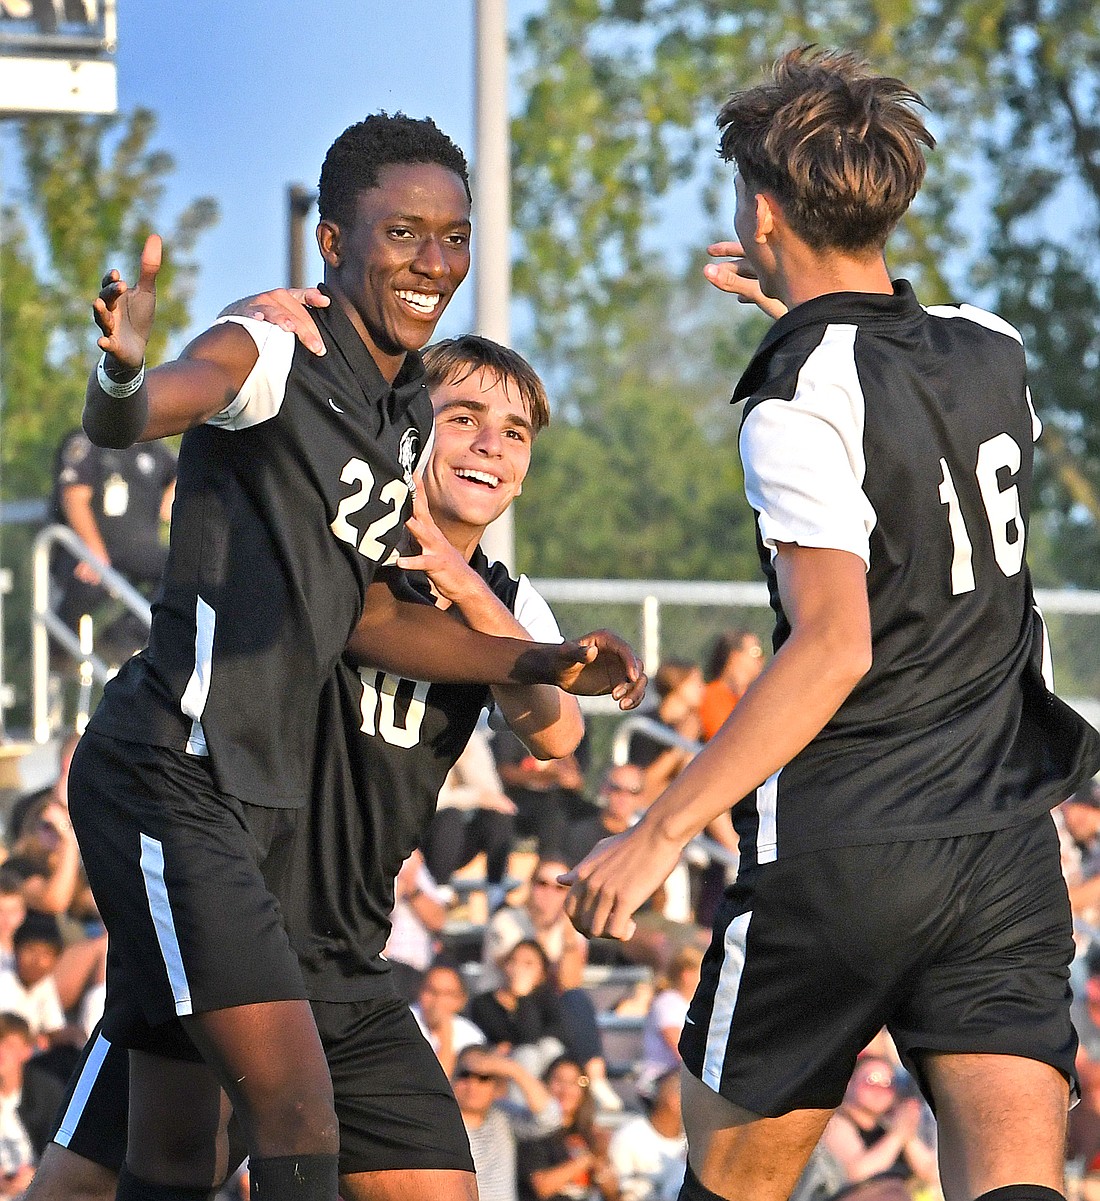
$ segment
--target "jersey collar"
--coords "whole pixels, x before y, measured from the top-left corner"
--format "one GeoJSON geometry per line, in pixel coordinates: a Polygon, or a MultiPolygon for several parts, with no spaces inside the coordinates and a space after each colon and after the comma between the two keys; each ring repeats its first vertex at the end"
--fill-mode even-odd
{"type": "Polygon", "coordinates": [[[880,321],[884,318],[910,320],[921,315],[923,311],[908,280],[898,279],[893,283],[893,293],[841,292],[824,294],[800,304],[777,320],[762,341],[736,387],[731,402],[736,403],[750,396],[765,376],[772,353],[779,343],[801,328],[834,324],[857,324],[867,321],[880,321]]]}

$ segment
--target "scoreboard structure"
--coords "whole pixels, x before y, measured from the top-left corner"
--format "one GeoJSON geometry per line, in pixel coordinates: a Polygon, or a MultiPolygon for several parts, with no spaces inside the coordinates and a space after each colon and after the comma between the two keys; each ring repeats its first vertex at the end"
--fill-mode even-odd
{"type": "Polygon", "coordinates": [[[16,117],[36,114],[113,113],[117,110],[117,78],[114,58],[117,39],[116,0],[0,0],[0,117],[16,117]]]}

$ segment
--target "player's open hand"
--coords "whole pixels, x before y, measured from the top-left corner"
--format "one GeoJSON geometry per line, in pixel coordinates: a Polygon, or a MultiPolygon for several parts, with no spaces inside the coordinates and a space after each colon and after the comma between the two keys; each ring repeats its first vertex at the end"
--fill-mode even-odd
{"type": "Polygon", "coordinates": [[[576,929],[588,937],[605,937],[626,940],[632,937],[636,927],[633,915],[666,879],[678,862],[681,848],[672,841],[663,838],[643,821],[626,832],[600,841],[583,861],[557,879],[571,889],[563,907],[576,929]]]}
{"type": "Polygon", "coordinates": [[[327,307],[331,299],[316,287],[302,289],[275,289],[241,299],[224,308],[218,316],[244,316],[271,323],[288,332],[293,333],[300,342],[315,355],[322,356],[326,353],[325,345],[309,309],[327,307]]]}
{"type": "Polygon", "coordinates": [[[405,526],[420,546],[419,554],[402,555],[397,561],[397,566],[405,570],[425,572],[437,594],[456,604],[473,588],[478,589],[485,586],[458,549],[451,544],[436,524],[429,509],[422,477],[417,477],[413,498],[413,512],[405,526]]]}
{"type": "Polygon", "coordinates": [[[100,292],[93,304],[93,318],[102,335],[97,341],[97,345],[121,364],[136,370],[144,361],[146,345],[152,328],[156,301],[156,277],[161,265],[162,243],[158,234],[147,237],[141,256],[139,280],[134,287],[130,287],[114,268],[103,276],[100,292]]]}
{"type": "Polygon", "coordinates": [[[644,697],[647,681],[642,662],[627,643],[609,630],[599,630],[588,634],[572,643],[562,644],[563,653],[568,654],[571,661],[564,663],[556,682],[565,691],[578,695],[611,695],[623,710],[635,709],[644,697]]]}
{"type": "Polygon", "coordinates": [[[731,260],[723,262],[706,264],[703,269],[705,277],[718,289],[737,296],[739,303],[754,304],[771,317],[778,318],[787,313],[787,307],[780,301],[764,294],[757,274],[746,258],[741,243],[736,241],[712,243],[706,250],[709,255],[731,260]]]}

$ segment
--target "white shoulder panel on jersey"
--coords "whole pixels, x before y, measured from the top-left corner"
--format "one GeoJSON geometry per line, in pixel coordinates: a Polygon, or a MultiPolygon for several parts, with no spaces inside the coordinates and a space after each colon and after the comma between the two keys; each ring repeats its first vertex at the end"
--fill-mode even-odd
{"type": "Polygon", "coordinates": [[[260,424],[276,416],[284,400],[296,342],[295,335],[271,323],[247,317],[230,316],[219,319],[216,324],[231,322],[241,325],[255,341],[259,357],[240,391],[227,407],[206,423],[229,430],[239,430],[260,424]]]}
{"type": "Polygon", "coordinates": [[[856,553],[869,566],[869,538],[878,518],[862,487],[866,469],[863,444],[865,409],[854,358],[857,326],[836,324],[829,327],[800,370],[793,399],[763,399],[750,410],[742,426],[740,441],[747,499],[758,515],[761,538],[774,556],[778,542],[856,553]]]}
{"type": "Polygon", "coordinates": [[[514,615],[535,641],[542,643],[560,643],[564,641],[553,613],[545,599],[536,590],[526,575],[520,575],[514,605],[514,615]]]}
{"type": "MultiPolygon", "coordinates": [[[[1023,339],[1021,333],[1005,319],[994,313],[968,304],[957,305],[933,306],[925,308],[929,315],[946,318],[961,318],[972,321],[986,328],[1003,334],[1023,345],[1023,339]]],[[[1032,421],[1032,438],[1037,442],[1042,432],[1042,423],[1035,410],[1031,398],[1030,389],[1026,389],[1025,395],[1032,421]]]]}
{"type": "Polygon", "coordinates": [[[1010,337],[1022,345],[1023,339],[1019,331],[1006,320],[995,313],[965,303],[956,305],[928,306],[925,310],[929,315],[946,318],[961,318],[972,321],[984,327],[1010,337]]]}

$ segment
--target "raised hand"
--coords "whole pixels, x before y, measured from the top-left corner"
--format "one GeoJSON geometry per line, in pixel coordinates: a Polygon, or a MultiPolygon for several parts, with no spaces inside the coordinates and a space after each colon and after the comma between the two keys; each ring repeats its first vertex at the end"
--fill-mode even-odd
{"type": "Polygon", "coordinates": [[[469,590],[484,587],[483,583],[460,552],[450,543],[432,518],[427,501],[422,477],[417,477],[413,500],[413,511],[406,527],[419,544],[419,553],[400,556],[396,565],[404,570],[425,572],[436,593],[457,605],[469,590]]]}
{"type": "Polygon", "coordinates": [[[158,234],[148,236],[142,252],[138,282],[132,289],[114,268],[103,277],[101,289],[93,305],[93,318],[102,333],[96,344],[122,367],[137,370],[144,361],[146,345],[153,325],[156,299],[156,277],[161,265],[162,243],[158,234]]]}
{"type": "Polygon", "coordinates": [[[585,635],[575,642],[562,644],[563,654],[570,655],[572,660],[564,662],[556,682],[565,691],[578,695],[611,695],[623,710],[635,709],[644,697],[647,681],[642,662],[626,642],[609,630],[599,630],[585,635]]]}
{"type": "Polygon", "coordinates": [[[777,318],[787,313],[787,307],[782,302],[764,294],[758,276],[744,255],[742,244],[736,241],[725,241],[712,244],[707,248],[707,253],[714,257],[728,258],[733,261],[706,264],[702,270],[710,283],[721,290],[737,296],[739,303],[754,304],[770,317],[777,318]]]}
{"type": "Polygon", "coordinates": [[[327,307],[331,299],[316,287],[302,289],[275,289],[241,299],[224,308],[218,316],[245,316],[274,324],[285,331],[293,333],[302,344],[315,355],[324,356],[326,348],[309,309],[327,307]]]}

